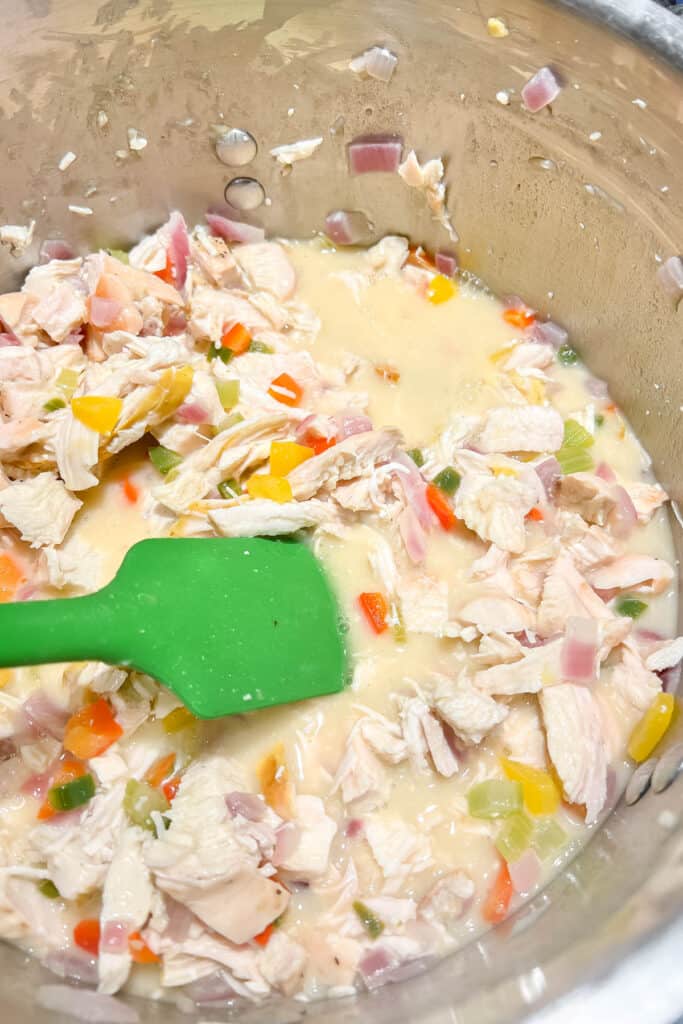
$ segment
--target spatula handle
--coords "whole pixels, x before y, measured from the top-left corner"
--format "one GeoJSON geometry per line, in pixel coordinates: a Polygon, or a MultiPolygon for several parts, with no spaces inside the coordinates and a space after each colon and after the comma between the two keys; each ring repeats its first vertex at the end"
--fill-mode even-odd
{"type": "Polygon", "coordinates": [[[17,602],[0,605],[0,667],[9,667],[86,660],[109,660],[114,652],[108,650],[109,620],[111,613],[107,606],[106,589],[93,595],[58,600],[17,602]]]}

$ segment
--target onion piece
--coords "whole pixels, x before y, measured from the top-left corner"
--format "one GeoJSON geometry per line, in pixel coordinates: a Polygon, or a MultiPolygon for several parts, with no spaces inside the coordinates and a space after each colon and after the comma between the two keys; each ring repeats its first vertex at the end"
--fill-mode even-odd
{"type": "Polygon", "coordinates": [[[356,175],[378,172],[397,172],[401,160],[403,145],[403,140],[400,136],[388,134],[359,136],[347,145],[347,152],[349,169],[351,174],[356,175]]]}
{"type": "Polygon", "coordinates": [[[207,422],[209,418],[209,412],[199,403],[183,403],[176,411],[176,418],[182,422],[186,423],[199,425],[207,422]]]}
{"type": "Polygon", "coordinates": [[[561,85],[551,69],[547,67],[542,67],[530,78],[521,90],[521,96],[524,107],[531,113],[537,112],[554,101],[561,91],[561,85]]]}
{"type": "Polygon", "coordinates": [[[225,795],[225,801],[229,812],[233,818],[238,814],[247,819],[254,822],[262,820],[265,814],[265,808],[263,802],[255,795],[251,793],[235,791],[225,795]]]}
{"type": "Polygon", "coordinates": [[[667,294],[676,301],[679,301],[683,295],[683,257],[675,255],[666,259],[658,269],[656,274],[658,282],[667,294]]]}
{"type": "Polygon", "coordinates": [[[364,823],[362,819],[356,818],[352,818],[347,821],[344,831],[345,836],[351,839],[356,838],[361,835],[364,829],[364,823]]]}
{"type": "Polygon", "coordinates": [[[586,381],[585,386],[588,393],[592,396],[599,399],[605,399],[609,398],[608,383],[601,379],[594,377],[589,377],[586,381]]]}
{"type": "Polygon", "coordinates": [[[339,440],[362,433],[371,431],[373,428],[372,422],[367,416],[351,412],[347,413],[343,412],[332,417],[337,427],[336,435],[339,440]]]}
{"type": "Polygon", "coordinates": [[[405,471],[397,474],[407,502],[414,511],[421,526],[426,530],[430,530],[435,523],[435,517],[427,501],[426,494],[426,483],[412,459],[404,452],[398,452],[393,461],[404,467],[405,471]]]}
{"type": "Polygon", "coordinates": [[[540,321],[536,320],[528,330],[529,337],[538,342],[550,344],[553,348],[558,349],[568,341],[568,332],[562,327],[553,321],[549,320],[545,321],[540,321]]]}
{"type": "Polygon", "coordinates": [[[22,706],[21,712],[27,728],[32,733],[39,736],[47,735],[59,740],[63,737],[66,724],[70,716],[68,712],[59,707],[48,697],[40,691],[35,691],[27,699],[22,706]]]}
{"type": "Polygon", "coordinates": [[[398,58],[385,47],[373,46],[349,62],[349,69],[353,72],[367,76],[386,83],[390,81],[398,62],[398,58]]]}
{"type": "Polygon", "coordinates": [[[44,240],[40,248],[39,255],[39,264],[42,265],[53,260],[69,260],[75,258],[76,254],[72,247],[66,241],[55,239],[44,240]]]}
{"type": "Polygon", "coordinates": [[[105,923],[102,929],[99,948],[101,952],[117,954],[124,953],[128,950],[128,942],[129,936],[133,929],[131,920],[115,919],[111,919],[105,923]]]}
{"type": "Polygon", "coordinates": [[[112,326],[121,314],[123,307],[121,303],[115,300],[96,296],[91,296],[89,304],[90,309],[89,318],[89,322],[95,327],[99,329],[106,329],[112,326]]]}
{"type": "Polygon", "coordinates": [[[91,1024],[138,1024],[139,1016],[136,1010],[112,996],[64,985],[40,985],[37,991],[36,1002],[43,1008],[75,1017],[91,1024]]]}
{"type": "Polygon", "coordinates": [[[50,952],[41,962],[46,968],[61,978],[71,980],[84,985],[97,985],[99,979],[97,959],[75,949],[50,952]]]}
{"type": "Polygon", "coordinates": [[[192,924],[197,920],[194,914],[190,911],[188,907],[167,895],[164,898],[166,911],[168,920],[164,933],[164,937],[168,938],[177,943],[183,942],[188,936],[192,924]]]}
{"type": "Polygon", "coordinates": [[[221,237],[228,242],[251,243],[261,242],[265,237],[265,231],[261,228],[248,224],[230,219],[219,214],[206,212],[205,218],[211,230],[212,234],[221,237]]]}
{"type": "Polygon", "coordinates": [[[184,333],[187,327],[187,319],[185,313],[181,310],[172,310],[166,321],[164,332],[164,336],[175,336],[184,333]]]}
{"type": "Polygon", "coordinates": [[[181,213],[173,211],[170,216],[168,223],[169,242],[168,249],[168,255],[170,260],[175,287],[181,290],[186,282],[188,261],[190,254],[190,245],[186,223],[181,213]]]}
{"type": "Polygon", "coordinates": [[[25,795],[30,796],[42,801],[46,796],[49,788],[53,771],[52,767],[43,772],[30,775],[22,784],[20,788],[20,792],[25,795]]]}
{"type": "Polygon", "coordinates": [[[445,250],[437,250],[434,258],[436,267],[439,273],[448,277],[454,277],[458,269],[458,261],[456,255],[445,250]]]}
{"type": "Polygon", "coordinates": [[[536,473],[540,479],[549,501],[553,501],[557,484],[562,475],[561,467],[557,459],[553,455],[534,467],[536,473]]]}
{"type": "Polygon", "coordinates": [[[615,485],[614,494],[617,504],[610,514],[608,521],[610,527],[615,536],[620,539],[628,539],[638,522],[638,515],[630,495],[621,485],[615,485]]]}
{"type": "Polygon", "coordinates": [[[599,642],[597,621],[572,615],[568,620],[561,653],[561,671],[563,679],[582,684],[592,683],[596,679],[597,658],[599,642]]]}
{"type": "Polygon", "coordinates": [[[595,473],[596,476],[609,483],[613,483],[617,480],[616,475],[608,463],[601,461],[596,468],[595,473]]]}
{"type": "Polygon", "coordinates": [[[22,344],[14,333],[15,332],[0,332],[0,347],[17,346],[22,344]]]}
{"type": "Polygon", "coordinates": [[[365,954],[359,962],[358,969],[364,983],[369,990],[380,987],[384,982],[383,977],[389,968],[396,966],[397,962],[393,955],[383,947],[377,947],[365,954]]]}
{"type": "Polygon", "coordinates": [[[297,849],[301,836],[301,831],[299,827],[292,822],[286,822],[275,830],[275,845],[271,859],[271,863],[276,867],[283,863],[297,849]]]}
{"type": "Polygon", "coordinates": [[[522,895],[528,895],[536,885],[541,875],[541,862],[535,850],[527,849],[518,860],[508,864],[509,875],[516,892],[522,895]]]}
{"type": "Polygon", "coordinates": [[[341,246],[356,245],[367,239],[371,229],[367,217],[360,211],[334,210],[329,213],[325,219],[324,228],[326,236],[335,244],[341,246]]]}
{"type": "Polygon", "coordinates": [[[198,1005],[228,1001],[235,998],[236,993],[225,973],[221,969],[184,986],[182,992],[198,1005]]]}
{"type": "Polygon", "coordinates": [[[427,552],[425,531],[412,507],[408,506],[398,516],[398,527],[408,555],[414,564],[420,564],[424,562],[427,552]]]}

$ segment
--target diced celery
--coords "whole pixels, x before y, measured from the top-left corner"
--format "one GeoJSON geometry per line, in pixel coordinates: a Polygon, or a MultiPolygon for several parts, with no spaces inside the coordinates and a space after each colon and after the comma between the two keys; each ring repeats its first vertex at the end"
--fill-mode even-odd
{"type": "Polygon", "coordinates": [[[44,896],[48,899],[55,899],[60,898],[60,894],[54,883],[49,879],[42,879],[38,885],[38,889],[41,893],[44,896]]]}
{"type": "Polygon", "coordinates": [[[56,397],[51,399],[50,399],[44,403],[43,407],[46,412],[50,412],[65,408],[67,403],[62,398],[56,397]]]}
{"type": "Polygon", "coordinates": [[[70,368],[63,368],[59,373],[55,381],[56,386],[63,394],[67,400],[71,398],[79,382],[79,372],[70,368]]]}
{"type": "Polygon", "coordinates": [[[273,353],[273,348],[261,341],[255,340],[251,340],[248,351],[252,353],[269,354],[273,353]]]}
{"type": "Polygon", "coordinates": [[[113,257],[125,264],[129,264],[129,257],[128,252],[120,249],[108,249],[108,253],[113,257]]]}
{"type": "Polygon", "coordinates": [[[242,493],[242,489],[236,479],[230,478],[219,483],[217,487],[218,492],[221,498],[228,500],[236,498],[242,493]]]}
{"type": "Polygon", "coordinates": [[[425,461],[424,456],[422,452],[419,448],[414,448],[412,449],[408,449],[406,453],[419,468],[423,466],[425,461]]]}
{"type": "Polygon", "coordinates": [[[435,476],[432,482],[442,491],[450,496],[454,494],[460,485],[461,477],[453,467],[448,466],[435,476]]]}
{"type": "Polygon", "coordinates": [[[224,410],[229,412],[239,402],[240,394],[240,382],[237,380],[228,380],[226,381],[218,380],[215,382],[219,399],[224,410]]]}
{"type": "Polygon", "coordinates": [[[219,433],[236,425],[244,420],[244,416],[236,412],[231,413],[223,420],[218,425],[217,432],[219,433]]]}
{"type": "Polygon", "coordinates": [[[564,426],[564,433],[562,447],[589,447],[594,444],[594,439],[593,435],[575,420],[570,418],[565,421],[564,426]]]}
{"type": "Polygon", "coordinates": [[[523,803],[523,789],[521,784],[515,781],[491,779],[478,784],[471,788],[467,795],[469,814],[473,817],[491,819],[508,816],[522,811],[523,803]]]}
{"type": "Polygon", "coordinates": [[[163,446],[158,446],[149,449],[148,454],[150,459],[155,467],[162,475],[166,475],[171,470],[180,464],[183,460],[181,455],[163,446]]]}
{"type": "Polygon", "coordinates": [[[512,815],[505,820],[495,841],[495,846],[506,861],[511,862],[517,861],[530,845],[533,829],[533,824],[530,818],[524,813],[512,815]]]}
{"type": "Polygon", "coordinates": [[[151,816],[153,812],[162,813],[170,809],[170,804],[163,792],[142,781],[131,779],[127,782],[123,802],[123,809],[132,823],[150,831],[155,832],[155,826],[151,816]]]}
{"type": "Polygon", "coordinates": [[[580,472],[593,470],[594,464],[593,459],[585,447],[575,446],[564,446],[557,451],[556,456],[558,462],[564,475],[580,472]]]}
{"type": "Polygon", "coordinates": [[[530,844],[542,860],[546,860],[556,855],[566,844],[568,840],[568,835],[553,817],[538,817],[534,822],[530,844]]]}

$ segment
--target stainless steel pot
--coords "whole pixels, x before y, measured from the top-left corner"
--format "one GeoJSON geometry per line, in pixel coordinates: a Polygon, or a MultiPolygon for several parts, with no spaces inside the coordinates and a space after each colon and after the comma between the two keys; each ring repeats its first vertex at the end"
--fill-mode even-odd
{"type": "MultiPolygon", "coordinates": [[[[193,219],[221,198],[226,182],[246,169],[231,171],[214,156],[211,125],[247,128],[259,142],[259,155],[246,170],[264,184],[270,202],[254,215],[269,231],[305,237],[318,230],[331,207],[365,209],[379,234],[390,228],[433,246],[447,241],[414,197],[385,176],[348,179],[343,145],[358,132],[398,131],[420,156],[446,155],[451,210],[461,235],[461,260],[501,292],[517,292],[568,327],[595,373],[606,378],[653,458],[658,475],[676,499],[682,499],[683,315],[655,283],[658,260],[683,250],[683,24],[646,0],[499,0],[186,0],[5,0],[0,105],[3,154],[0,223],[24,223],[36,218],[35,242],[19,259],[0,253],[0,286],[10,288],[36,257],[40,239],[62,236],[83,247],[127,245],[178,205],[193,219]],[[519,90],[529,72],[549,63],[562,75],[566,87],[551,111],[529,116],[520,107],[519,90]],[[343,68],[349,57],[380,41],[400,56],[392,84],[359,80],[343,68]],[[273,145],[322,134],[319,152],[283,177],[268,152],[273,145]],[[511,31],[507,39],[491,39],[485,27],[489,15],[503,16],[511,31]],[[128,148],[128,128],[139,130],[148,144],[136,153],[128,148]],[[65,172],[57,164],[68,149],[78,157],[65,172]],[[515,90],[507,107],[495,100],[499,90],[515,90]],[[91,217],[68,211],[69,205],[93,209],[91,217]]],[[[676,954],[683,936],[683,781],[660,796],[649,794],[635,807],[620,806],[578,859],[514,919],[429,972],[370,996],[307,1008],[306,1019],[336,1024],[358,1021],[500,1024],[534,1014],[553,1001],[552,1020],[672,1021],[683,1011],[683,980],[676,954]]],[[[8,946],[0,949],[6,1021],[49,1021],[34,1005],[34,989],[50,975],[8,946]]],[[[301,1003],[247,1011],[242,1021],[282,1023],[304,1019],[301,1003]]],[[[172,1024],[189,1019],[170,1007],[141,1004],[142,1019],[172,1024]]]]}

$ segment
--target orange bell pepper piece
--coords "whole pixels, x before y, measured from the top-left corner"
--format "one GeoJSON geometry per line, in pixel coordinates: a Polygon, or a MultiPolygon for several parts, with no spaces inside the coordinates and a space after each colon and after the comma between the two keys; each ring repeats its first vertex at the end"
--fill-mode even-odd
{"type": "Polygon", "coordinates": [[[358,597],[359,604],[369,624],[376,634],[382,634],[388,627],[387,621],[388,607],[386,600],[382,593],[376,592],[364,592],[358,597]]]}
{"type": "Polygon", "coordinates": [[[81,948],[93,956],[97,957],[99,952],[100,932],[100,923],[98,919],[94,918],[90,918],[79,921],[75,926],[73,932],[74,943],[81,948]]]}
{"type": "Polygon", "coordinates": [[[282,373],[272,381],[268,391],[269,395],[278,401],[291,407],[299,406],[303,394],[303,390],[297,382],[287,373],[282,373]]]}
{"type": "Polygon", "coordinates": [[[230,350],[236,355],[242,354],[248,350],[252,340],[252,336],[249,330],[241,323],[237,323],[223,334],[221,340],[221,346],[230,350]]]}
{"type": "Polygon", "coordinates": [[[8,601],[12,600],[20,583],[24,581],[25,577],[19,566],[9,554],[5,553],[0,554],[0,603],[4,603],[8,601]]]}
{"type": "Polygon", "coordinates": [[[511,899],[513,888],[507,864],[503,861],[496,877],[482,907],[482,916],[490,925],[499,923],[506,917],[511,899]]]}
{"type": "Polygon", "coordinates": [[[440,523],[443,529],[447,531],[453,530],[456,526],[458,521],[449,501],[442,491],[435,484],[428,484],[426,490],[426,495],[427,501],[440,523]]]}
{"type": "Polygon", "coordinates": [[[101,754],[123,735],[123,729],[116,720],[109,704],[101,697],[97,701],[82,708],[71,717],[67,723],[63,742],[66,750],[83,760],[87,760],[101,754]]]}
{"type": "Polygon", "coordinates": [[[146,964],[161,963],[160,959],[149,947],[141,935],[139,931],[134,931],[129,936],[128,942],[129,944],[129,951],[134,962],[140,964],[146,964]]]}

